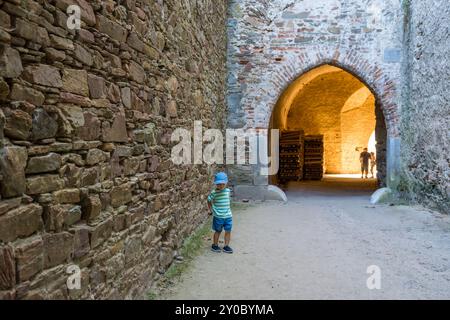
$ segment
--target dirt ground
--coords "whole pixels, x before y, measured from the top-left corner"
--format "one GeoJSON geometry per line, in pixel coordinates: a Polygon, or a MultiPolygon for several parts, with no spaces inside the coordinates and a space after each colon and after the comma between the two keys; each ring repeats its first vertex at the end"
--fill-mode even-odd
{"type": "Polygon", "coordinates": [[[418,207],[380,205],[370,206],[369,198],[375,187],[374,181],[369,182],[356,179],[328,178],[324,182],[302,183],[291,184],[287,192],[289,202],[284,204],[275,202],[255,203],[234,211],[234,226],[232,246],[236,252],[232,255],[212,253],[207,247],[165,299],[256,299],[269,300],[286,299],[290,300],[305,299],[450,299],[450,217],[431,212],[418,207]],[[369,276],[366,269],[372,265],[378,266],[381,271],[381,290],[369,290],[366,283],[369,276]]]}

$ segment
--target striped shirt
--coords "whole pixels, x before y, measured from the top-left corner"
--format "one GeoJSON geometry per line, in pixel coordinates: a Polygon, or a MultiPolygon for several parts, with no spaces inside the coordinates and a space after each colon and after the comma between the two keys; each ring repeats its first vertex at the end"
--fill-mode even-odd
{"type": "Polygon", "coordinates": [[[208,197],[208,201],[212,204],[213,215],[218,218],[232,218],[232,213],[230,205],[230,196],[231,190],[226,188],[220,191],[218,190],[213,190],[208,197]]]}

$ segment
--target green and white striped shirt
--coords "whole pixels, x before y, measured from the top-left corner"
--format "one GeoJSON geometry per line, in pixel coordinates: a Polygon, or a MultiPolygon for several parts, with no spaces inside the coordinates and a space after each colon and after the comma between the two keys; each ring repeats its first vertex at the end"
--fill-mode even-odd
{"type": "Polygon", "coordinates": [[[213,190],[208,197],[208,201],[212,204],[213,215],[218,218],[232,218],[232,213],[230,205],[231,199],[230,201],[230,196],[231,190],[226,188],[220,191],[218,190],[213,190]]]}

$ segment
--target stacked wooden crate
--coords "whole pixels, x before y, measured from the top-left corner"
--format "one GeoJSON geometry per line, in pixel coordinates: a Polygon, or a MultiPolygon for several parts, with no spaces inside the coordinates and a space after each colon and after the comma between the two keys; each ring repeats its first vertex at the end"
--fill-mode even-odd
{"type": "Polygon", "coordinates": [[[306,136],[304,140],[304,174],[303,176],[304,180],[322,180],[323,176],[324,156],[324,147],[323,138],[322,134],[317,136],[306,136]]]}
{"type": "Polygon", "coordinates": [[[296,131],[294,132],[282,132],[280,138],[280,165],[278,177],[281,183],[286,183],[290,181],[297,181],[302,180],[303,176],[304,132],[302,131],[296,131]]]}

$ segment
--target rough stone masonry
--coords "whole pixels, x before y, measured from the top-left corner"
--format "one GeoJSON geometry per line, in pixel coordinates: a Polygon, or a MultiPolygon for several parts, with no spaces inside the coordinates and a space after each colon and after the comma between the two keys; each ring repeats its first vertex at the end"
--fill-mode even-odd
{"type": "Polygon", "coordinates": [[[0,299],[125,299],[142,297],[155,275],[168,267],[182,242],[205,218],[204,201],[210,186],[211,171],[207,167],[174,166],[170,160],[171,132],[178,127],[191,128],[194,120],[202,120],[206,127],[222,128],[225,111],[226,3],[209,0],[161,0],[155,1],[133,0],[114,1],[56,0],[0,0],[0,166],[1,170],[0,227],[0,299]],[[82,273],[81,290],[67,290],[67,268],[72,265],[80,266],[82,273]],[[81,8],[81,30],[70,30],[67,26],[67,7],[73,3],[81,8]]]}

